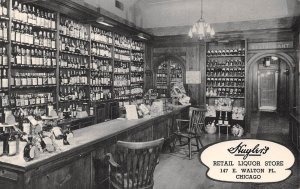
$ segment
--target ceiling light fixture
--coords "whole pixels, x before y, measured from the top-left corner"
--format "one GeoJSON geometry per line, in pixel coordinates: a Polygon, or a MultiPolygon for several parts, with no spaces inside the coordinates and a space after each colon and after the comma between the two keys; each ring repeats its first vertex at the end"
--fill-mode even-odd
{"type": "Polygon", "coordinates": [[[203,18],[203,0],[201,0],[201,18],[195,23],[194,24],[190,29],[188,34],[190,38],[198,38],[199,40],[208,39],[206,38],[211,38],[215,35],[215,31],[214,30],[210,25],[208,22],[207,24],[203,18]]]}
{"type": "Polygon", "coordinates": [[[137,37],[144,40],[147,40],[147,38],[145,34],[141,33],[137,34],[137,37]]]}
{"type": "Polygon", "coordinates": [[[103,25],[110,27],[112,27],[114,26],[106,21],[105,20],[103,17],[100,17],[96,19],[96,22],[103,25]]]}

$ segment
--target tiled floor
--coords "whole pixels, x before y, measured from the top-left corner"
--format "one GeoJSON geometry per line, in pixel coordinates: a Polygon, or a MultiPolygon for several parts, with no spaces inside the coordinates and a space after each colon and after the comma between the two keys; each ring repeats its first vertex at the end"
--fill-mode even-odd
{"type": "MultiPolygon", "coordinates": [[[[288,120],[286,117],[273,113],[268,113],[264,112],[252,115],[251,131],[244,137],[249,138],[266,139],[281,143],[290,148],[295,154],[296,161],[293,167],[292,166],[293,175],[286,180],[282,182],[270,184],[256,184],[234,183],[230,183],[214,181],[206,177],[207,168],[198,160],[199,155],[193,153],[193,159],[189,160],[185,153],[187,149],[176,148],[175,153],[163,153],[161,156],[160,162],[155,171],[154,178],[154,188],[157,189],[266,189],[270,188],[275,189],[300,189],[299,170],[299,158],[291,146],[288,136],[288,120]]],[[[226,135],[221,135],[221,138],[217,135],[208,135],[208,134],[203,137],[202,142],[206,145],[219,141],[227,140],[226,135]]],[[[234,139],[234,137],[230,137],[230,139],[234,139]]]]}

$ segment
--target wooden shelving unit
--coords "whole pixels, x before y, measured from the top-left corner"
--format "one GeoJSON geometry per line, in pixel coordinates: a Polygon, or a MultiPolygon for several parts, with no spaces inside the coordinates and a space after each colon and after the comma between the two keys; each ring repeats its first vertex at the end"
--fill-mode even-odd
{"type": "MultiPolygon", "coordinates": [[[[246,56],[247,52],[245,40],[237,40],[239,41],[217,42],[207,42],[206,49],[206,103],[210,106],[214,106],[217,99],[222,98],[230,98],[233,102],[232,106],[236,107],[245,108],[245,91],[245,74],[246,56]]],[[[232,125],[237,123],[244,126],[244,120],[236,120],[232,119],[232,114],[231,110],[228,114],[230,124],[232,125]]],[[[218,109],[216,114],[217,118],[208,118],[210,121],[218,119],[220,113],[218,109]]],[[[226,110],[220,115],[224,118],[226,110]]]]}
{"type": "MultiPolygon", "coordinates": [[[[0,52],[2,59],[0,66],[0,94],[1,98],[0,105],[0,112],[5,108],[12,109],[17,116],[19,108],[25,108],[40,107],[41,111],[45,113],[45,108],[48,103],[34,104],[32,99],[27,103],[27,98],[24,106],[16,106],[16,98],[21,100],[24,96],[31,98],[44,94],[50,95],[51,101],[47,101],[55,106],[57,111],[65,111],[84,106],[89,114],[93,116],[101,116],[97,112],[96,107],[101,104],[107,113],[101,120],[117,118],[118,114],[118,110],[117,106],[127,104],[141,102],[144,91],[144,68],[145,64],[144,59],[145,56],[144,51],[145,45],[142,40],[135,41],[130,35],[102,26],[96,22],[83,24],[74,14],[66,15],[62,8],[57,10],[51,7],[56,3],[51,1],[49,5],[50,9],[44,2],[40,1],[33,2],[27,1],[18,2],[33,11],[33,6],[35,11],[40,10],[40,15],[44,14],[47,15],[37,19],[44,20],[45,25],[33,23],[30,13],[26,13],[16,14],[14,7],[15,1],[9,0],[7,3],[7,15],[0,14],[0,24],[4,23],[5,29],[2,33],[10,34],[5,37],[0,36],[0,52]],[[115,71],[114,66],[119,63],[126,64],[128,69],[128,93],[125,100],[116,98],[116,90],[118,87],[114,85],[114,78],[120,74],[115,71]],[[78,37],[78,33],[71,34],[62,32],[63,19],[68,19],[69,23],[68,27],[73,25],[81,29],[85,28],[85,37],[78,37]],[[82,81],[70,82],[73,84],[64,83],[63,80],[71,76],[75,79],[78,75],[87,78],[82,81]],[[66,49],[63,45],[64,42],[72,47],[77,45],[84,48],[84,51],[66,49]],[[84,94],[81,98],[71,95],[78,89],[83,90],[84,94]],[[128,42],[127,46],[124,46],[123,42],[117,44],[116,40],[127,38],[128,42]],[[100,38],[92,37],[92,29],[97,29],[100,38]],[[37,38],[43,40],[41,36],[45,36],[47,43],[35,43],[37,38]],[[125,51],[127,56],[126,59],[115,56],[117,52],[123,56],[125,51]],[[2,83],[8,82],[7,87],[2,87],[2,83]],[[96,97],[92,96],[96,93],[101,93],[96,97]],[[66,87],[69,94],[64,94],[66,87]],[[104,37],[109,34],[108,38],[104,37]],[[47,27],[45,23],[49,23],[47,27]],[[42,77],[42,85],[40,82],[42,77]]],[[[89,14],[84,9],[79,14],[89,14]]]]}
{"type": "Polygon", "coordinates": [[[156,69],[156,89],[158,93],[161,97],[170,97],[170,91],[175,83],[180,83],[184,84],[184,78],[185,70],[183,66],[177,62],[174,61],[170,59],[171,60],[162,61],[164,62],[160,63],[156,69]]]}

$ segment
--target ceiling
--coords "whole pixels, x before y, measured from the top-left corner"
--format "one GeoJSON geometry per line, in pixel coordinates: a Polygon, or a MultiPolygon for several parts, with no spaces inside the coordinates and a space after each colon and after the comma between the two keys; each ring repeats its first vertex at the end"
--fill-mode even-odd
{"type": "MultiPolygon", "coordinates": [[[[84,1],[97,7],[100,7],[128,21],[133,23],[137,26],[146,29],[150,29],[172,27],[177,27],[190,26],[200,18],[201,0],[117,0],[124,4],[124,10],[117,9],[115,6],[115,1],[111,0],[84,0],[84,1]]],[[[266,20],[299,16],[300,14],[300,0],[203,0],[204,19],[210,23],[219,23],[238,22],[249,21],[266,20]]]]}

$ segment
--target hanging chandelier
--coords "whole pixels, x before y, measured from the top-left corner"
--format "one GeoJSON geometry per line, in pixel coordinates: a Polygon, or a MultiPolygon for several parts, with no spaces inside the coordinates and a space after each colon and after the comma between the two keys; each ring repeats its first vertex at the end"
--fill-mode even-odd
{"type": "Polygon", "coordinates": [[[195,23],[194,24],[190,29],[188,34],[190,38],[198,38],[200,40],[211,38],[215,35],[215,31],[214,30],[210,25],[208,22],[207,24],[203,18],[203,0],[201,0],[201,18],[195,23]]]}

